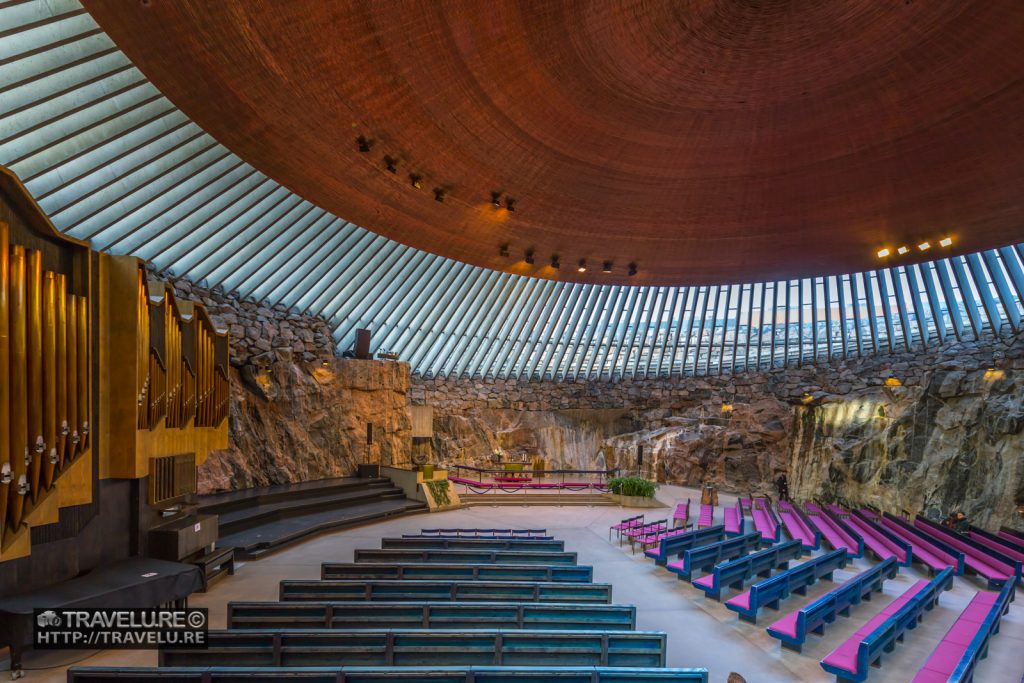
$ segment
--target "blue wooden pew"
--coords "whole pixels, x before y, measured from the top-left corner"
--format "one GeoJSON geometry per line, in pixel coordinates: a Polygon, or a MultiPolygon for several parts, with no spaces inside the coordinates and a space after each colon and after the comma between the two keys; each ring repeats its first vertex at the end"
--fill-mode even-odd
{"type": "Polygon", "coordinates": [[[321,564],[321,579],[393,579],[464,581],[471,580],[484,581],[590,582],[593,578],[593,567],[578,565],[530,565],[484,564],[480,565],[466,564],[440,564],[436,563],[410,564],[330,563],[321,564]]]}
{"type": "Polygon", "coordinates": [[[741,619],[755,624],[758,610],[765,605],[778,610],[780,601],[786,599],[793,593],[805,595],[807,588],[823,577],[831,580],[834,570],[845,567],[848,562],[847,552],[841,549],[814,558],[795,567],[753,584],[749,590],[725,602],[727,608],[738,613],[741,619]]]}
{"type": "Polygon", "coordinates": [[[659,542],[659,546],[645,551],[645,556],[653,558],[658,566],[665,566],[669,559],[680,556],[686,550],[690,548],[721,540],[725,537],[724,526],[720,525],[700,529],[663,539],[659,542]]]}
{"type": "Polygon", "coordinates": [[[721,561],[744,556],[756,550],[761,546],[762,538],[758,532],[751,532],[744,535],[698,547],[694,547],[684,551],[682,557],[678,560],[667,563],[666,568],[670,571],[677,574],[681,580],[689,580],[699,572],[709,571],[721,561]]]}
{"type": "Polygon", "coordinates": [[[507,683],[511,680],[542,683],[708,683],[708,669],[691,668],[573,667],[458,667],[345,667],[177,667],[162,669],[135,667],[73,667],[68,670],[67,683],[124,683],[162,679],[179,683],[234,683],[256,681],[295,681],[303,683],[378,683],[385,681],[396,683],[507,683]]]}
{"type": "Polygon", "coordinates": [[[382,538],[380,548],[397,550],[408,549],[439,550],[480,550],[529,551],[533,552],[544,551],[550,551],[559,552],[564,551],[564,541],[553,539],[549,540],[534,538],[467,538],[427,537],[415,538],[402,537],[398,538],[382,538]]]}
{"type": "Polygon", "coordinates": [[[926,611],[932,610],[938,602],[939,595],[952,587],[954,571],[950,566],[938,573],[931,581],[921,580],[883,610],[821,661],[822,668],[835,675],[840,683],[851,681],[857,683],[866,680],[871,665],[880,665],[883,654],[893,653],[897,641],[902,641],[907,631],[915,628],[922,619],[926,611]]]}
{"type": "Polygon", "coordinates": [[[724,586],[741,589],[746,581],[753,576],[768,576],[776,569],[787,568],[789,560],[799,558],[802,552],[800,540],[793,540],[777,544],[743,557],[716,565],[712,573],[693,581],[693,585],[702,589],[708,597],[719,600],[724,586]]]}
{"type": "Polygon", "coordinates": [[[851,608],[863,601],[870,601],[873,590],[881,592],[885,580],[894,578],[898,572],[897,560],[893,557],[889,557],[871,568],[853,577],[837,588],[821,596],[770,625],[767,629],[768,633],[781,641],[783,647],[800,652],[808,634],[812,632],[822,635],[826,626],[836,620],[837,615],[849,616],[851,608]]]}
{"type": "Polygon", "coordinates": [[[355,549],[354,560],[358,563],[396,563],[403,564],[426,563],[457,564],[577,565],[577,553],[552,551],[437,549],[389,549],[355,549]]]}

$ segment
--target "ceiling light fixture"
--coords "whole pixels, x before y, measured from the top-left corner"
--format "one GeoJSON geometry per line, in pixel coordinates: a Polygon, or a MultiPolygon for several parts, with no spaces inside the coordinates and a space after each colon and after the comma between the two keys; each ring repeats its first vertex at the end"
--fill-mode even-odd
{"type": "Polygon", "coordinates": [[[418,189],[422,189],[422,176],[414,173],[409,175],[410,182],[413,188],[418,189]]]}
{"type": "Polygon", "coordinates": [[[586,272],[586,263],[585,259],[580,259],[578,263],[578,266],[577,270],[581,273],[586,272]]]}
{"type": "Polygon", "coordinates": [[[607,273],[611,273],[612,271],[612,261],[604,261],[602,267],[602,272],[607,273]]]}
{"type": "Polygon", "coordinates": [[[630,263],[628,267],[628,275],[630,276],[634,276],[637,274],[638,270],[637,265],[634,263],[630,263]]]}
{"type": "Polygon", "coordinates": [[[560,262],[558,254],[554,254],[551,258],[550,264],[553,269],[560,269],[560,262]]]}
{"type": "Polygon", "coordinates": [[[506,244],[502,244],[499,248],[499,255],[502,257],[508,257],[510,253],[509,246],[506,242],[506,244]]]}
{"type": "Polygon", "coordinates": [[[891,251],[887,248],[882,248],[884,249],[880,249],[877,253],[878,258],[884,258],[889,256],[891,251]]]}
{"type": "Polygon", "coordinates": [[[491,191],[491,204],[499,209],[501,206],[501,191],[491,191]]]}
{"type": "Polygon", "coordinates": [[[525,263],[532,265],[535,263],[534,252],[532,249],[525,252],[525,263]]]}
{"type": "Polygon", "coordinates": [[[939,242],[940,246],[945,247],[949,247],[952,243],[952,239],[949,237],[948,237],[941,239],[939,242]]]}
{"type": "Polygon", "coordinates": [[[398,161],[390,156],[384,156],[384,162],[386,170],[392,173],[397,173],[397,165],[398,161]]]}
{"type": "Polygon", "coordinates": [[[909,248],[905,246],[900,246],[897,250],[898,254],[903,255],[907,254],[909,252],[909,248]]]}
{"type": "Polygon", "coordinates": [[[366,137],[361,135],[356,139],[358,151],[362,153],[366,153],[370,151],[371,145],[369,141],[366,137]]]}
{"type": "Polygon", "coordinates": [[[919,250],[924,251],[928,250],[931,246],[929,242],[928,241],[924,241],[918,245],[919,250]]]}
{"type": "Polygon", "coordinates": [[[442,203],[445,201],[445,197],[446,193],[444,189],[439,187],[433,189],[435,201],[442,203]]]}

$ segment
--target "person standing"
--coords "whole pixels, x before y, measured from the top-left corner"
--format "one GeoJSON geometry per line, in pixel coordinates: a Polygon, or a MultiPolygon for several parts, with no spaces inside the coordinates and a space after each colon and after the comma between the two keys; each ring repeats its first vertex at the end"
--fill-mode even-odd
{"type": "Polygon", "coordinates": [[[780,501],[784,500],[788,502],[789,500],[788,481],[786,476],[783,472],[775,481],[778,493],[778,497],[780,501]]]}

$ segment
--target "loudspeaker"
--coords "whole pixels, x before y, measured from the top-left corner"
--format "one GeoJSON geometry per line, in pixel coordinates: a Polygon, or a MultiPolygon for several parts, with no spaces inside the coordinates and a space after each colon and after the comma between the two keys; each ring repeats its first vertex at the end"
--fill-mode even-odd
{"type": "Polygon", "coordinates": [[[373,441],[373,427],[372,423],[367,423],[366,437],[366,441],[367,445],[372,445],[373,441]]]}
{"type": "Polygon", "coordinates": [[[370,348],[370,341],[371,335],[370,330],[366,329],[356,329],[355,356],[358,359],[371,359],[370,348]]]}

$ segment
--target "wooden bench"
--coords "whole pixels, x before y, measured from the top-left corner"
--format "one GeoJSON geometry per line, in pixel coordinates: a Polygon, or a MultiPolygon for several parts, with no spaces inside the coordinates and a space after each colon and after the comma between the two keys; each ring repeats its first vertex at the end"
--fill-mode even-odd
{"type": "Polygon", "coordinates": [[[479,538],[402,538],[382,538],[381,543],[381,548],[398,550],[409,549],[465,550],[518,551],[564,551],[564,540],[549,540],[533,538],[497,538],[493,539],[479,538]]]}
{"type": "Polygon", "coordinates": [[[707,543],[722,540],[725,535],[724,527],[720,525],[696,530],[669,537],[663,537],[659,542],[658,549],[645,550],[645,556],[653,558],[658,566],[665,566],[669,559],[680,556],[687,549],[703,545],[707,543]]]}
{"type": "Polygon", "coordinates": [[[989,641],[999,630],[1001,618],[1009,610],[1009,604],[1014,598],[1014,584],[1006,581],[998,593],[986,591],[978,592],[950,629],[914,678],[911,683],[967,683],[972,680],[975,665],[987,655],[989,641]]]}
{"type": "Polygon", "coordinates": [[[297,629],[444,628],[468,629],[475,628],[599,630],[634,630],[636,626],[636,607],[630,605],[488,602],[352,602],[229,602],[227,606],[227,628],[232,629],[275,629],[287,627],[297,629]]]}
{"type": "Polygon", "coordinates": [[[742,535],[744,531],[745,521],[742,505],[738,499],[735,505],[725,508],[724,513],[724,522],[725,532],[730,535],[742,535]]]}
{"type": "Polygon", "coordinates": [[[962,553],[912,527],[906,522],[888,513],[884,513],[878,520],[881,526],[909,544],[912,549],[913,558],[924,564],[932,573],[936,573],[947,567],[952,567],[957,575],[962,575],[964,570],[964,557],[962,553]]]}
{"type": "Polygon", "coordinates": [[[181,667],[158,669],[131,667],[73,667],[68,670],[67,683],[117,683],[166,680],[178,683],[223,683],[283,681],[297,680],[305,683],[378,683],[385,681],[392,683],[509,683],[514,680],[518,682],[554,683],[708,683],[708,669],[633,668],[617,667],[435,667],[332,667],[273,668],[181,667]]]}
{"type": "Polygon", "coordinates": [[[236,550],[232,547],[214,549],[195,558],[187,559],[188,563],[199,567],[202,572],[203,583],[201,592],[205,593],[213,582],[225,574],[234,575],[235,571],[234,554],[236,550]]]}
{"type": "Polygon", "coordinates": [[[863,540],[858,537],[847,525],[836,518],[826,510],[811,502],[804,503],[804,508],[812,525],[820,532],[822,537],[833,549],[846,548],[851,557],[863,557],[864,545],[863,540]]]}
{"type": "Polygon", "coordinates": [[[722,561],[744,556],[758,549],[763,541],[760,533],[752,532],[741,536],[727,539],[723,541],[692,547],[684,551],[680,559],[666,564],[668,570],[678,575],[681,580],[690,580],[699,572],[706,572],[722,561]]]}
{"type": "Polygon", "coordinates": [[[754,523],[755,529],[761,533],[764,539],[773,543],[780,541],[780,528],[774,517],[773,513],[770,506],[764,498],[758,498],[753,501],[752,518],[754,523]]]}
{"type": "Polygon", "coordinates": [[[417,564],[326,563],[321,564],[321,579],[394,579],[465,581],[528,581],[584,583],[593,581],[593,568],[588,566],[570,565],[512,565],[498,564],[488,565],[427,563],[417,564]]]}
{"type": "Polygon", "coordinates": [[[356,600],[377,601],[485,601],[566,602],[611,604],[611,584],[587,583],[564,583],[518,582],[377,580],[365,581],[282,580],[280,584],[280,601],[352,601],[356,600]]]}
{"type": "Polygon", "coordinates": [[[699,516],[697,524],[697,528],[703,528],[713,526],[714,510],[714,506],[707,504],[702,504],[700,508],[699,516]]]}
{"type": "Polygon", "coordinates": [[[553,552],[469,550],[365,549],[356,549],[354,556],[355,562],[382,563],[496,564],[533,565],[576,565],[577,556],[576,552],[553,552]]]}
{"type": "Polygon", "coordinates": [[[673,513],[673,528],[682,527],[687,528],[693,524],[689,521],[690,513],[690,498],[684,503],[678,503],[673,513]]]}
{"type": "Polygon", "coordinates": [[[1005,554],[993,549],[919,515],[914,522],[915,527],[928,535],[963,554],[965,567],[969,568],[988,582],[989,588],[997,588],[1007,581],[1016,582],[1021,580],[1021,561],[1011,558],[1005,554]]]}
{"type": "Polygon", "coordinates": [[[799,558],[802,551],[799,541],[788,541],[715,566],[713,572],[693,581],[692,584],[704,591],[706,596],[719,601],[724,587],[738,589],[742,588],[746,581],[754,576],[769,576],[773,570],[787,568],[789,560],[799,558]]]}
{"type": "Polygon", "coordinates": [[[822,668],[835,675],[840,682],[853,681],[858,683],[867,679],[870,666],[880,665],[883,654],[893,652],[898,641],[902,641],[906,631],[916,627],[926,612],[934,608],[942,591],[951,588],[954,573],[952,568],[947,567],[930,581],[920,580],[891,603],[821,661],[822,668]]]}
{"type": "Polygon", "coordinates": [[[911,566],[913,558],[913,551],[911,545],[883,527],[862,510],[853,510],[847,521],[848,525],[860,534],[865,543],[865,549],[870,551],[880,560],[890,557],[895,557],[900,566],[911,566]]]}
{"type": "Polygon", "coordinates": [[[894,578],[899,571],[895,558],[890,557],[871,568],[851,578],[840,586],[808,603],[770,625],[767,630],[770,635],[780,640],[783,647],[800,652],[809,633],[823,634],[826,626],[834,622],[839,615],[849,616],[852,607],[864,601],[870,601],[873,591],[881,592],[885,580],[894,578]]]}
{"type": "Polygon", "coordinates": [[[778,610],[780,602],[794,593],[805,595],[807,588],[822,578],[831,580],[834,570],[845,567],[848,561],[846,550],[837,550],[820,556],[761,581],[753,584],[749,590],[734,597],[725,603],[727,608],[738,613],[741,619],[755,624],[758,611],[766,606],[778,610]]]}
{"type": "Polygon", "coordinates": [[[1024,544],[1024,531],[1010,528],[1011,527],[1001,526],[997,535],[1002,538],[1012,541],[1018,544],[1024,544]]]}
{"type": "Polygon", "coordinates": [[[820,548],[821,537],[819,533],[812,529],[809,521],[805,518],[804,514],[798,507],[787,501],[780,500],[778,504],[779,516],[784,527],[791,538],[800,540],[805,550],[816,550],[820,548]]]}
{"type": "Polygon", "coordinates": [[[507,630],[494,628],[475,630],[426,629],[390,629],[375,631],[238,631],[210,630],[207,637],[208,647],[203,649],[160,649],[159,666],[272,666],[276,667],[339,666],[553,666],[661,667],[665,665],[666,634],[662,632],[628,631],[507,630]]]}
{"type": "Polygon", "coordinates": [[[513,529],[509,528],[497,529],[471,528],[431,528],[421,530],[419,534],[403,534],[402,538],[484,538],[488,539],[503,538],[530,538],[542,540],[553,540],[552,536],[547,535],[547,529],[513,529]]]}
{"type": "Polygon", "coordinates": [[[1024,561],[1024,542],[1016,543],[1010,539],[993,534],[971,525],[967,534],[970,539],[980,544],[1002,553],[1015,560],[1024,561]]]}

